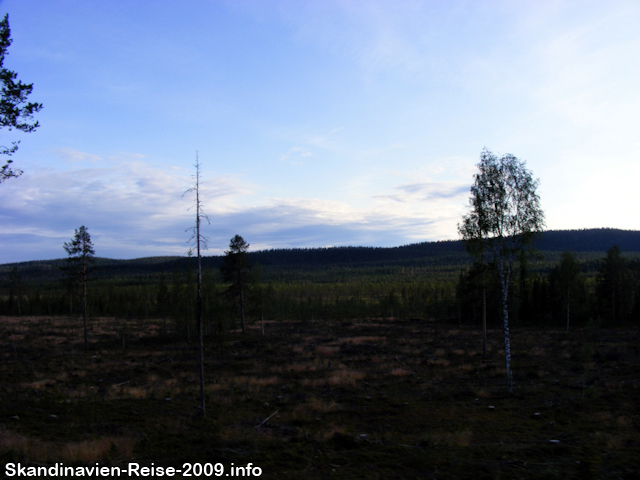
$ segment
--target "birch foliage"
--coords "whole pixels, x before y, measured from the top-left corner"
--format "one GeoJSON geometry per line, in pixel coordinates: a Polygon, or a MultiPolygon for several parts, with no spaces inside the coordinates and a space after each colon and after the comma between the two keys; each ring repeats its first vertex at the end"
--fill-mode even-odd
{"type": "Polygon", "coordinates": [[[482,152],[471,190],[469,213],[463,217],[462,223],[457,227],[470,253],[479,258],[486,252],[492,256],[497,268],[501,289],[502,316],[505,338],[505,353],[507,365],[507,380],[510,392],[513,393],[510,340],[508,317],[508,291],[512,264],[522,250],[527,248],[537,233],[542,232],[544,225],[544,214],[536,191],[539,183],[526,168],[525,162],[510,154],[498,157],[485,148],[482,152]]]}

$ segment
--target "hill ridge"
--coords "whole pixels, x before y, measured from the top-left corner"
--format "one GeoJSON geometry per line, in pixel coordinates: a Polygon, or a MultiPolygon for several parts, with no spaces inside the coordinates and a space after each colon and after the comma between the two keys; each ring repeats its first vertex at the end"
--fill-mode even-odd
{"type": "MultiPolygon", "coordinates": [[[[327,267],[370,266],[381,267],[390,265],[397,266],[416,266],[427,262],[431,265],[441,263],[447,263],[455,259],[463,263],[470,261],[461,240],[439,240],[441,241],[422,242],[393,247],[341,246],[331,247],[299,248],[261,250],[248,253],[252,262],[266,267],[293,268],[298,269],[305,266],[310,268],[327,267]]],[[[535,243],[535,247],[541,252],[598,252],[603,254],[611,247],[615,245],[623,252],[640,252],[640,231],[608,228],[567,230],[549,230],[542,233],[535,243]]],[[[189,260],[187,256],[156,256],[131,259],[113,259],[96,257],[96,263],[100,268],[100,277],[140,275],[154,275],[163,272],[171,272],[177,265],[181,270],[187,267],[189,260]]],[[[50,260],[37,260],[0,265],[0,279],[7,279],[12,267],[17,266],[22,276],[29,278],[53,278],[61,276],[57,266],[63,264],[65,258],[50,260]]],[[[216,268],[220,266],[223,256],[203,256],[203,268],[216,268]]]]}

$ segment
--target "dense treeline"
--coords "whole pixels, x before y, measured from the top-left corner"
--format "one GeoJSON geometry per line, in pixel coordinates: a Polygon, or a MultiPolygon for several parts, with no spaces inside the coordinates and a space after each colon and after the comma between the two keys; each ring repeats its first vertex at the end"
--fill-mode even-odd
{"type": "MultiPolygon", "coordinates": [[[[312,320],[381,317],[420,318],[440,321],[479,325],[482,317],[482,266],[472,263],[470,256],[456,250],[462,248],[459,242],[436,242],[392,249],[347,248],[256,252],[248,254],[255,271],[255,278],[248,287],[246,307],[247,321],[290,319],[312,320]],[[424,256],[425,244],[439,254],[424,256]],[[422,251],[422,258],[417,253],[412,264],[408,252],[422,251]]],[[[582,251],[571,256],[580,271],[568,281],[564,265],[565,254],[552,250],[540,251],[536,257],[520,259],[514,267],[509,300],[515,324],[555,326],[584,325],[590,321],[604,325],[640,324],[640,260],[616,247],[609,249],[605,258],[600,252],[582,251]]],[[[195,264],[193,259],[172,256],[123,261],[96,259],[96,270],[89,285],[88,308],[91,317],[112,316],[123,318],[164,318],[165,333],[194,336],[195,264]]],[[[40,315],[79,314],[81,300],[67,288],[55,262],[27,262],[0,266],[0,315],[40,315]]],[[[220,274],[221,257],[208,257],[204,263],[203,284],[204,329],[208,336],[235,326],[239,318],[238,306],[228,294],[229,287],[220,274]]],[[[485,286],[489,326],[499,326],[499,291],[494,268],[489,264],[484,267],[485,286]]],[[[599,245],[606,233],[619,238],[638,238],[631,246],[640,251],[640,233],[611,230],[588,231],[584,246],[599,245]]],[[[571,239],[582,232],[545,232],[564,235],[547,236],[547,244],[561,245],[561,238],[571,239]]]]}
{"type": "MultiPolygon", "coordinates": [[[[255,283],[249,286],[246,310],[247,317],[254,321],[262,318],[271,320],[284,319],[319,320],[331,318],[346,319],[368,317],[413,317],[447,319],[456,319],[455,282],[432,282],[421,280],[409,280],[404,282],[369,281],[341,283],[314,283],[306,281],[255,283]]],[[[194,330],[195,277],[192,270],[175,268],[169,276],[161,275],[158,284],[132,285],[93,285],[89,287],[88,306],[91,316],[113,316],[125,318],[166,318],[167,330],[190,336],[194,330]]],[[[38,290],[6,295],[0,303],[0,315],[40,315],[79,314],[80,302],[74,293],[59,287],[45,292],[38,290]],[[18,313],[18,298],[21,309],[18,313]]],[[[223,283],[217,271],[210,268],[203,273],[203,314],[205,321],[205,333],[210,334],[233,327],[238,317],[236,304],[226,293],[229,285],[223,283]]]]}
{"type": "MultiPolygon", "coordinates": [[[[364,277],[376,281],[381,275],[398,277],[414,271],[418,275],[429,275],[432,280],[455,280],[461,266],[469,266],[472,261],[460,241],[435,241],[390,248],[368,247],[343,247],[300,249],[284,249],[248,252],[249,259],[252,265],[263,265],[262,280],[266,282],[277,281],[287,281],[294,277],[298,280],[317,282],[343,282],[364,277]]],[[[535,247],[545,254],[545,261],[532,265],[532,271],[549,271],[559,260],[562,251],[574,251],[584,267],[583,271],[596,272],[599,259],[610,246],[616,245],[624,252],[640,252],[640,231],[629,231],[613,229],[592,229],[588,230],[546,231],[536,240],[535,247]]],[[[129,260],[115,260],[95,257],[95,266],[99,268],[92,277],[96,280],[104,279],[111,283],[115,281],[130,285],[157,284],[161,272],[171,272],[177,262],[180,269],[186,269],[191,261],[186,257],[152,257],[129,260]]],[[[0,282],[8,280],[13,267],[17,266],[24,281],[46,283],[63,277],[58,267],[65,260],[49,260],[0,265],[0,282]]],[[[203,268],[217,270],[222,264],[223,256],[203,257],[203,268]]]]}
{"type": "MultiPolygon", "coordinates": [[[[480,324],[482,312],[482,269],[477,263],[461,272],[457,281],[432,281],[410,274],[405,281],[356,281],[329,283],[294,281],[257,282],[250,286],[247,304],[247,315],[250,321],[286,319],[314,320],[377,317],[424,318],[468,324],[480,324]]],[[[178,263],[169,275],[161,274],[157,282],[135,285],[100,282],[90,285],[88,306],[91,317],[112,316],[124,318],[162,318],[166,320],[166,331],[192,337],[194,330],[195,277],[192,269],[182,269],[178,263]]],[[[617,248],[612,248],[601,262],[596,275],[579,274],[571,287],[571,321],[573,325],[584,325],[590,320],[606,325],[640,324],[640,259],[625,259],[617,248]]],[[[562,327],[566,320],[566,289],[557,266],[545,274],[529,274],[525,261],[513,278],[510,300],[515,323],[562,327]]],[[[32,289],[22,282],[16,268],[0,305],[0,313],[7,315],[42,315],[79,314],[80,299],[62,286],[46,290],[32,289]]],[[[217,270],[204,270],[203,305],[206,335],[224,331],[234,326],[238,316],[234,302],[225,295],[227,288],[217,270]]],[[[492,265],[487,265],[485,271],[487,314],[491,326],[499,326],[499,289],[492,265]]]]}
{"type": "MultiPolygon", "coordinates": [[[[560,327],[571,324],[584,326],[589,322],[603,326],[626,326],[631,324],[640,325],[640,258],[625,258],[618,247],[614,246],[608,250],[605,258],[600,260],[595,275],[586,275],[585,271],[593,262],[580,263],[574,254],[566,253],[566,262],[574,262],[577,267],[576,274],[569,278],[563,268],[565,261],[557,265],[547,273],[531,275],[527,272],[528,264],[526,260],[520,262],[518,273],[513,275],[509,300],[515,323],[560,327]]],[[[482,266],[476,263],[469,269],[460,273],[457,291],[461,320],[467,323],[481,323],[482,311],[482,266]]],[[[499,322],[499,290],[494,265],[488,264],[484,269],[487,304],[487,318],[493,321],[496,327],[499,322]]]]}

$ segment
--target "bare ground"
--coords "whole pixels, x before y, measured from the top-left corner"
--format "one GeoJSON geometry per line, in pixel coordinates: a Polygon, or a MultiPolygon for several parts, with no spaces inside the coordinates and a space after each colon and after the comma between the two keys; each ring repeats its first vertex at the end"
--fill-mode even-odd
{"type": "Polygon", "coordinates": [[[250,462],[262,469],[262,478],[637,478],[640,473],[640,362],[638,329],[579,329],[568,335],[562,331],[514,327],[511,331],[516,395],[507,396],[501,331],[489,331],[489,359],[482,361],[480,331],[424,320],[363,319],[358,321],[266,322],[264,337],[257,323],[246,336],[236,332],[206,340],[206,418],[200,418],[196,344],[160,336],[162,321],[126,321],[109,318],[92,319],[89,354],[83,351],[81,320],[65,317],[0,317],[0,463],[87,465],[124,465],[128,462],[180,468],[184,462],[245,465],[250,462]]]}

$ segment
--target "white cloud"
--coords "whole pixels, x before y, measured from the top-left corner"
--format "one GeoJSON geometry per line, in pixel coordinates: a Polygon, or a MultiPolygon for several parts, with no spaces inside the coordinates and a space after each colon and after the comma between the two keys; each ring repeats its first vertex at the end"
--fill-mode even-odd
{"type": "MultiPolygon", "coordinates": [[[[0,200],[5,206],[3,235],[39,237],[43,252],[58,252],[59,245],[47,244],[47,240],[58,243],[60,238],[70,237],[81,224],[87,226],[91,234],[100,239],[98,255],[132,256],[175,253],[180,249],[184,249],[185,229],[191,225],[193,214],[188,210],[193,203],[190,193],[182,196],[194,183],[187,172],[165,171],[135,158],[131,160],[101,161],[101,167],[86,167],[65,171],[48,168],[25,174],[18,180],[6,183],[0,191],[0,200]],[[172,249],[167,244],[175,245],[172,249]]],[[[214,215],[225,215],[237,209],[233,199],[252,193],[251,187],[231,176],[202,179],[201,192],[207,213],[214,215]]],[[[78,158],[94,158],[89,154],[80,154],[73,153],[78,158]]],[[[31,252],[27,259],[38,255],[31,252]]],[[[2,261],[13,261],[8,256],[2,261]]]]}
{"type": "Polygon", "coordinates": [[[71,148],[59,148],[55,150],[55,153],[62,161],[74,164],[81,163],[94,163],[101,162],[104,160],[98,155],[92,154],[84,152],[71,148]]]}
{"type": "MultiPolygon", "coordinates": [[[[0,262],[63,257],[62,243],[71,239],[75,228],[85,224],[92,236],[98,257],[125,258],[186,253],[189,234],[185,231],[193,225],[193,198],[182,194],[194,184],[185,169],[160,169],[135,159],[102,160],[99,165],[68,170],[42,169],[5,184],[0,192],[0,200],[5,207],[2,219],[4,227],[0,239],[1,251],[0,262]]],[[[200,192],[212,225],[204,225],[204,234],[211,239],[209,253],[222,253],[231,237],[238,232],[257,248],[298,247],[340,245],[382,245],[391,246],[418,241],[439,239],[447,229],[440,224],[457,214],[455,208],[450,213],[442,201],[456,194],[457,185],[426,184],[400,185],[390,194],[377,196],[372,202],[358,209],[343,201],[314,198],[272,198],[252,199],[256,187],[245,183],[236,176],[203,178],[200,192]]],[[[73,153],[78,158],[94,158],[80,153],[73,153]]]]}
{"type": "Polygon", "coordinates": [[[313,153],[306,149],[302,147],[294,146],[289,149],[286,153],[279,157],[279,161],[283,162],[287,162],[293,165],[300,165],[303,163],[300,158],[307,158],[313,156],[313,153]]]}
{"type": "Polygon", "coordinates": [[[22,143],[15,163],[27,173],[0,186],[2,230],[0,237],[6,255],[25,259],[63,254],[61,244],[84,222],[108,257],[186,252],[184,230],[192,225],[192,199],[181,194],[192,186],[191,169],[174,167],[173,163],[195,147],[210,161],[206,167],[225,174],[208,176],[202,186],[206,212],[211,216],[211,251],[223,250],[234,233],[246,234],[252,246],[388,245],[456,237],[456,225],[466,208],[469,187],[481,147],[522,157],[540,180],[542,201],[551,228],[601,226],[615,219],[622,228],[639,228],[634,200],[640,108],[637,19],[640,9],[637,0],[511,2],[340,0],[303,2],[197,1],[177,10],[155,9],[144,3],[127,3],[127,8],[62,8],[57,4],[25,0],[13,3],[15,69],[36,86],[34,100],[43,102],[42,127],[22,143]],[[56,61],[36,55],[44,45],[54,45],[56,61]],[[177,34],[168,39],[166,27],[175,26],[177,34]]]}

